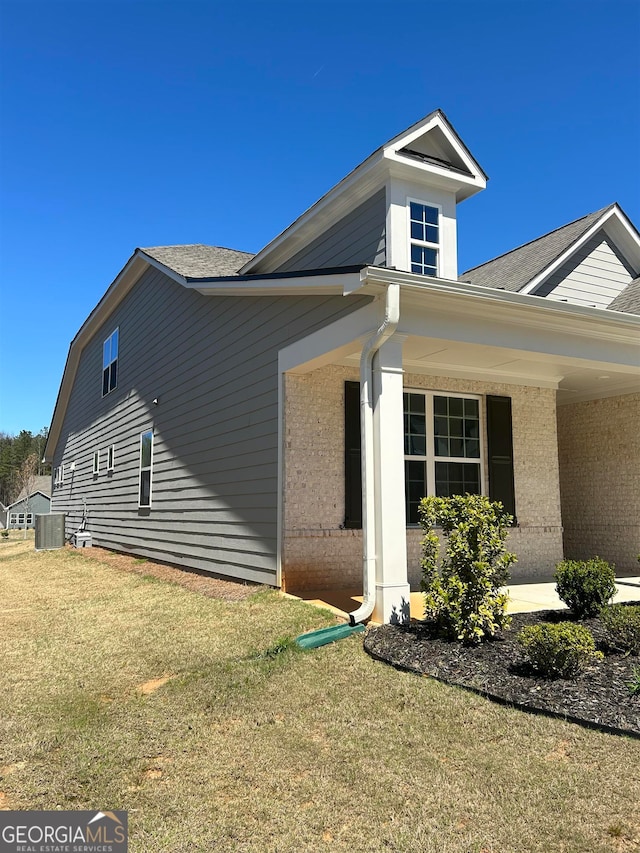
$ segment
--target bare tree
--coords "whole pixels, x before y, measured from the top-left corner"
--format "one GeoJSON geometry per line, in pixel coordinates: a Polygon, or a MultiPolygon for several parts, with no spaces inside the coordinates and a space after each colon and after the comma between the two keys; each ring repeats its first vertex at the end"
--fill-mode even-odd
{"type": "Polygon", "coordinates": [[[24,515],[24,537],[26,540],[27,534],[29,508],[30,506],[30,498],[35,486],[36,478],[38,470],[38,457],[36,453],[31,453],[26,457],[17,470],[15,476],[16,489],[18,490],[18,497],[24,493],[25,498],[24,515]]]}

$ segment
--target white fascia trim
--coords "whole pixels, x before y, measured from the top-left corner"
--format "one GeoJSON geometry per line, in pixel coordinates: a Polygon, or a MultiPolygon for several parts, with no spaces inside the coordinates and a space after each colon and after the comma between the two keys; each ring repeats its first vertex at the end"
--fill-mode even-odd
{"type": "MultiPolygon", "coordinates": [[[[330,218],[334,221],[341,218],[349,212],[359,200],[363,199],[380,184],[380,187],[384,186],[384,181],[378,177],[375,167],[381,164],[384,160],[382,147],[374,152],[304,212],[290,225],[272,240],[239,270],[240,275],[251,273],[265,258],[271,256],[278,257],[278,251],[285,242],[293,241],[297,234],[314,219],[322,214],[330,204],[336,207],[330,218]],[[360,191],[356,196],[353,192],[354,184],[360,191]],[[369,180],[365,183],[364,178],[368,176],[369,180]]],[[[295,253],[298,244],[294,242],[294,248],[282,254],[284,259],[295,253]]],[[[306,238],[300,241],[303,246],[308,242],[306,238]]],[[[318,223],[321,229],[325,223],[318,223]]]]}
{"type": "Polygon", "coordinates": [[[11,509],[19,504],[24,503],[27,499],[30,500],[37,495],[40,495],[44,497],[49,500],[51,500],[51,496],[39,490],[36,490],[28,495],[28,498],[24,497],[20,499],[5,507],[4,507],[3,511],[7,511],[11,509]]]}
{"type": "Polygon", "coordinates": [[[456,310],[460,310],[464,305],[473,315],[484,309],[489,311],[488,305],[503,305],[527,310],[521,312],[528,325],[567,327],[567,323],[574,321],[573,326],[590,323],[589,335],[593,332],[593,322],[599,326],[599,333],[612,338],[639,344],[640,316],[550,300],[546,298],[461,282],[422,276],[384,268],[366,267],[360,273],[361,280],[368,290],[378,284],[397,282],[403,285],[404,302],[416,300],[424,305],[425,293],[447,297],[475,297],[475,301],[458,299],[456,310]]]}
{"type": "Polygon", "coordinates": [[[440,110],[436,111],[415,124],[409,130],[399,134],[383,146],[385,153],[394,151],[399,147],[405,147],[418,138],[424,135],[436,125],[440,128],[452,146],[467,165],[470,172],[482,179],[486,186],[487,175],[479,164],[473,157],[461,139],[440,110]]]}
{"type": "Polygon", "coordinates": [[[82,351],[104,321],[115,309],[126,296],[148,267],[150,258],[137,249],[80,328],[70,345],[61,383],[43,456],[46,462],[51,463],[60,436],[60,432],[82,351]]]}
{"type": "Polygon", "coordinates": [[[534,291],[551,275],[558,269],[605,225],[610,219],[614,218],[626,229],[630,238],[634,240],[640,252],[640,241],[635,231],[616,205],[610,211],[606,212],[577,240],[556,259],[536,276],[519,292],[523,294],[530,294],[534,291]]]}
{"type": "Polygon", "coordinates": [[[360,288],[362,284],[358,272],[341,274],[337,273],[312,275],[303,274],[278,278],[254,278],[247,280],[214,280],[210,282],[187,281],[184,286],[189,289],[193,289],[204,295],[272,296],[283,295],[344,295],[360,288]]]}
{"type": "Polygon", "coordinates": [[[169,267],[153,258],[142,250],[137,249],[135,254],[138,254],[150,265],[154,267],[183,286],[188,286],[188,279],[169,267]]]}

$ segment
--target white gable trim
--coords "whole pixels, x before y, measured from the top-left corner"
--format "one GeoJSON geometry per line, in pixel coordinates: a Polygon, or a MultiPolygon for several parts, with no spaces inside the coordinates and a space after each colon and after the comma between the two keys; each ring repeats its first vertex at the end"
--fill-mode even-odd
{"type": "MultiPolygon", "coordinates": [[[[412,179],[417,184],[429,182],[460,194],[460,200],[478,192],[486,186],[487,177],[441,111],[437,110],[393,138],[375,151],[238,270],[240,275],[261,272],[261,266],[268,258],[270,268],[274,268],[289,258],[385,185],[389,176],[412,179]],[[395,152],[435,128],[439,128],[471,173],[470,175],[450,171],[443,166],[411,160],[395,152]]],[[[387,187],[387,206],[389,203],[389,193],[387,187]]]]}
{"type": "MultiPolygon", "coordinates": [[[[40,495],[51,502],[51,496],[45,493],[40,490],[36,490],[28,495],[28,500],[30,500],[36,496],[36,495],[40,495]]],[[[27,497],[24,497],[17,500],[11,504],[5,507],[3,511],[8,511],[20,504],[27,502],[27,497]]]]}
{"type": "Polygon", "coordinates": [[[606,212],[577,240],[555,260],[530,281],[519,293],[526,294],[531,294],[548,278],[563,265],[600,230],[608,224],[614,223],[623,229],[623,234],[628,238],[622,242],[628,243],[625,255],[635,254],[634,262],[640,270],[640,237],[629,221],[616,204],[612,209],[606,212]]]}

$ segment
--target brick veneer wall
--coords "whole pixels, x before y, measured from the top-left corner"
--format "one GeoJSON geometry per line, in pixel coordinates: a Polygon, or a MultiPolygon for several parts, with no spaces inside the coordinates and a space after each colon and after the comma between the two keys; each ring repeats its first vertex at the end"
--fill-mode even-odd
{"type": "Polygon", "coordinates": [[[560,406],[557,413],[561,495],[564,529],[564,544],[566,557],[576,559],[587,559],[596,555],[616,564],[616,570],[640,575],[640,567],[636,558],[640,550],[640,393],[560,406]]]}
{"type": "MultiPolygon", "coordinates": [[[[289,374],[285,378],[283,583],[286,589],[316,589],[326,587],[358,587],[362,580],[362,531],[341,529],[344,517],[344,381],[359,379],[357,370],[340,366],[330,366],[302,375],[289,374]]],[[[562,537],[557,457],[555,394],[553,390],[405,373],[404,384],[407,388],[478,394],[506,395],[512,397],[516,502],[519,526],[510,533],[509,547],[517,553],[519,561],[513,571],[514,577],[549,577],[557,561],[562,558],[562,537]]],[[[420,529],[407,529],[409,579],[413,588],[419,587],[420,529]]]]}

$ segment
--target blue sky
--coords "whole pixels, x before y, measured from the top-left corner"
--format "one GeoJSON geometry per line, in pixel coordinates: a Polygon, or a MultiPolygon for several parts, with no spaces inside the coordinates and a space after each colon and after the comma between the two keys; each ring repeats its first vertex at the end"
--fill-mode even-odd
{"type": "Polygon", "coordinates": [[[137,246],[201,242],[255,252],[381,144],[438,106],[442,108],[491,179],[485,191],[459,207],[459,268],[463,270],[616,200],[640,226],[640,4],[635,0],[425,2],[373,0],[283,0],[204,3],[88,0],[2,3],[0,7],[1,102],[0,301],[3,368],[0,372],[0,431],[38,430],[50,422],[70,340],[137,246]]]}

